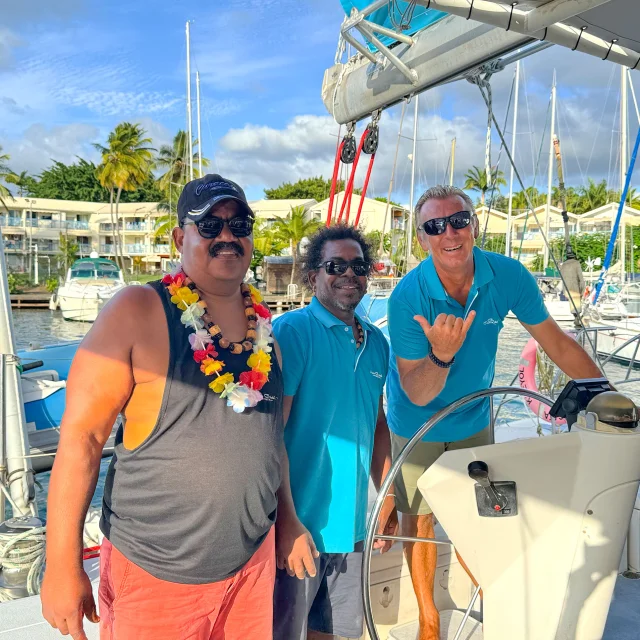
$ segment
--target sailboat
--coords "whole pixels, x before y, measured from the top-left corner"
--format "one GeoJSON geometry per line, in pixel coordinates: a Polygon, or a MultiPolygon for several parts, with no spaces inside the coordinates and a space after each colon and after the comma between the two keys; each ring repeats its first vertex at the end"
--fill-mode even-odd
{"type": "MultiPolygon", "coordinates": [[[[439,565],[435,581],[435,599],[441,615],[441,638],[499,640],[571,640],[629,639],[637,636],[636,600],[640,597],[640,582],[624,578],[637,573],[640,466],[639,451],[627,459],[625,449],[640,443],[634,438],[607,441],[617,448],[593,459],[590,477],[603,483],[597,488],[579,474],[590,458],[588,440],[608,431],[607,423],[621,424],[607,403],[614,398],[629,409],[630,429],[639,437],[636,406],[616,394],[609,395],[607,380],[569,382],[555,402],[529,390],[510,387],[481,391],[448,406],[421,427],[394,463],[372,509],[365,546],[363,585],[368,636],[372,639],[414,640],[418,631],[417,614],[405,564],[388,559],[386,582],[379,573],[372,551],[381,504],[403,462],[423,436],[447,414],[466,403],[500,394],[527,396],[550,406],[552,415],[565,418],[573,430],[539,438],[511,423],[502,443],[444,454],[422,477],[417,485],[443,528],[438,540],[412,539],[417,544],[438,544],[439,565]],[[623,485],[629,490],[615,522],[596,505],[599,495],[619,495],[623,485]],[[452,549],[472,560],[477,586],[463,572],[452,549]],[[575,469],[566,455],[576,441],[575,469]],[[620,478],[614,468],[627,465],[628,477],[620,478]],[[580,388],[599,392],[578,398],[580,388]],[[495,518],[509,503],[507,518],[495,518]],[[560,495],[572,496],[583,495],[576,503],[560,495]],[[506,497],[507,484],[513,491],[511,503],[506,497]],[[544,522],[560,528],[553,534],[544,522]]],[[[358,52],[346,62],[339,61],[325,72],[322,95],[327,109],[340,124],[356,123],[420,92],[463,77],[477,84],[513,168],[518,172],[493,111],[488,85],[491,76],[509,64],[553,44],[590,54],[635,69],[640,63],[640,44],[623,35],[639,16],[633,0],[533,0],[517,3],[494,0],[422,0],[403,2],[341,0],[347,14],[339,36],[358,52]]],[[[377,302],[372,298],[364,301],[364,312],[377,302]]],[[[374,319],[384,329],[386,315],[374,319]]]]}

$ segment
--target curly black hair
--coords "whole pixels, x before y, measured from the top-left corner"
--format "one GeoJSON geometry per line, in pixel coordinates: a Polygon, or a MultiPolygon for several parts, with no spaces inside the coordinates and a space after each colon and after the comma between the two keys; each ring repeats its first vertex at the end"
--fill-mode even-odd
{"type": "Polygon", "coordinates": [[[330,241],[347,240],[355,240],[361,247],[364,261],[368,263],[373,267],[373,253],[372,248],[363,233],[354,227],[343,224],[339,224],[328,227],[323,227],[311,236],[307,245],[305,258],[301,267],[302,282],[311,290],[309,278],[310,273],[317,270],[322,260],[322,255],[325,244],[330,241]]]}

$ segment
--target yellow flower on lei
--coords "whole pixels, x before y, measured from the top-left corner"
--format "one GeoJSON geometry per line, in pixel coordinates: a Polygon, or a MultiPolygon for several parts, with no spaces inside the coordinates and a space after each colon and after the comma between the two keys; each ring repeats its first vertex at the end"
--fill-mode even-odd
{"type": "Polygon", "coordinates": [[[204,374],[208,376],[220,371],[224,368],[225,364],[224,362],[218,360],[214,360],[210,358],[207,358],[201,361],[201,370],[204,374]]]}
{"type": "Polygon", "coordinates": [[[191,305],[195,303],[199,300],[199,296],[196,292],[192,292],[188,287],[180,287],[176,292],[171,298],[171,302],[177,305],[179,309],[184,311],[191,305]]]}
{"type": "Polygon", "coordinates": [[[270,355],[266,353],[262,350],[257,351],[259,352],[254,353],[249,357],[247,361],[247,365],[253,370],[262,373],[269,373],[271,370],[271,359],[270,355]]]}
{"type": "Polygon", "coordinates": [[[249,285],[250,293],[252,299],[254,303],[258,303],[262,302],[263,298],[261,294],[258,289],[251,285],[249,285]]]}
{"type": "Polygon", "coordinates": [[[233,374],[229,372],[217,377],[208,386],[216,393],[221,393],[224,389],[227,384],[233,383],[234,379],[233,374]]]}

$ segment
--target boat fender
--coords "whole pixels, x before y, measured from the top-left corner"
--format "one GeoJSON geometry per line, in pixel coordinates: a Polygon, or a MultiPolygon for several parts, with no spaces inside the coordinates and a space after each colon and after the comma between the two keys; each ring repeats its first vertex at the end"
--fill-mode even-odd
{"type": "MultiPolygon", "coordinates": [[[[518,373],[518,380],[521,388],[537,392],[538,390],[535,372],[537,360],[537,342],[532,337],[527,343],[521,354],[520,363],[518,373]]],[[[550,405],[542,404],[539,400],[529,397],[525,397],[526,406],[537,416],[547,422],[551,422],[552,418],[549,413],[550,409],[550,405]]],[[[556,424],[566,424],[566,419],[556,419],[556,424]]]]}

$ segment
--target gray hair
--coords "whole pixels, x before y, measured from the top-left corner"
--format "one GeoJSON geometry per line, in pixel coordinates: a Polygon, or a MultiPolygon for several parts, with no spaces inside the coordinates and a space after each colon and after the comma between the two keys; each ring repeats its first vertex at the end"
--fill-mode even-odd
{"type": "Polygon", "coordinates": [[[457,187],[448,185],[436,185],[426,190],[418,200],[414,209],[414,223],[416,230],[418,225],[419,213],[423,205],[430,199],[437,199],[441,200],[446,198],[458,196],[463,200],[470,213],[475,213],[475,208],[471,199],[463,190],[457,187]]]}

